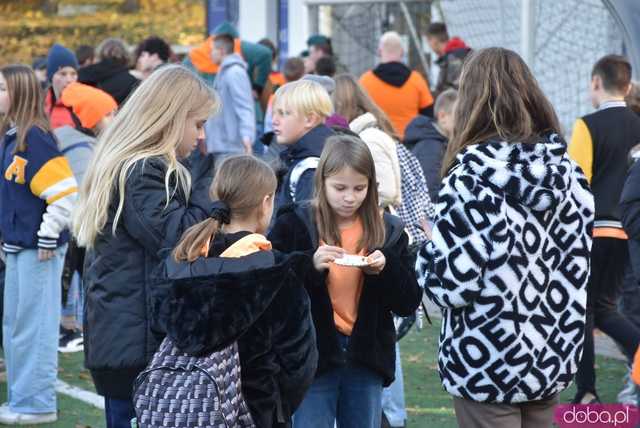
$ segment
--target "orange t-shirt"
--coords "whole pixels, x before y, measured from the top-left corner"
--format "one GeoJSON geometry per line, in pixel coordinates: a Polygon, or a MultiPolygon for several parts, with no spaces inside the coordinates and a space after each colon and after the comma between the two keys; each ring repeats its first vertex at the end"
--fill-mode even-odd
{"type": "MultiPolygon", "coordinates": [[[[357,267],[342,266],[332,263],[330,265],[327,280],[327,286],[333,309],[334,321],[337,330],[344,335],[350,336],[357,319],[359,302],[362,290],[364,277],[362,270],[357,267]]],[[[356,254],[357,246],[357,245],[363,234],[363,228],[362,221],[359,219],[349,227],[341,230],[341,240],[342,248],[349,254],[356,254]]],[[[365,255],[365,250],[361,250],[357,254],[361,255],[365,255]]]]}
{"type": "Polygon", "coordinates": [[[402,87],[397,87],[387,83],[380,79],[370,70],[362,75],[360,79],[360,83],[373,100],[388,116],[397,134],[402,138],[404,138],[405,129],[409,122],[418,115],[420,110],[430,106],[434,101],[428,85],[422,76],[417,71],[412,71],[410,76],[402,87]]]}

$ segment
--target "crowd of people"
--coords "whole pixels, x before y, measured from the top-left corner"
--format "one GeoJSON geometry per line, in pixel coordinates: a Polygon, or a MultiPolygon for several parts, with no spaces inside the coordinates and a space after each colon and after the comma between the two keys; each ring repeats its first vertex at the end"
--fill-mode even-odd
{"type": "Polygon", "coordinates": [[[59,352],[83,352],[97,392],[104,397],[107,428],[181,426],[362,428],[403,427],[407,419],[397,326],[414,321],[424,294],[443,311],[437,364],[443,386],[451,395],[460,427],[550,427],[559,393],[576,380],[575,404],[597,404],[593,333],[595,326],[617,341],[629,360],[629,380],[619,400],[636,406],[640,367],[630,367],[640,343],[639,296],[640,228],[640,149],[640,119],[634,109],[630,61],[619,55],[606,55],[593,66],[590,90],[595,112],[578,119],[568,145],[553,107],[522,58],[503,47],[472,50],[458,37],[450,38],[444,23],[431,23],[425,34],[441,72],[432,90],[424,76],[407,65],[401,35],[390,30],[379,39],[379,65],[359,77],[348,73],[335,55],[330,37],[310,36],[307,51],[277,67],[278,52],[271,40],[247,41],[227,22],[179,63],[167,41],[149,37],[132,52],[122,40],[109,37],[96,48],[81,46],[74,52],[58,43],[32,64],[0,67],[0,129],[3,178],[0,184],[0,228],[4,266],[2,341],[7,374],[8,402],[0,407],[0,425],[49,423],[58,419],[55,385],[59,352]]]}

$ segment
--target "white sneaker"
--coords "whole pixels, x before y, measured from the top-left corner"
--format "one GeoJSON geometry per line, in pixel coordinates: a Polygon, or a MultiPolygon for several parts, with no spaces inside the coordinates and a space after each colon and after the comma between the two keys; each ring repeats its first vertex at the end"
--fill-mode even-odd
{"type": "Polygon", "coordinates": [[[29,414],[12,412],[8,406],[0,406],[0,424],[7,425],[31,425],[49,423],[57,421],[57,413],[55,412],[38,414],[29,414]]]}

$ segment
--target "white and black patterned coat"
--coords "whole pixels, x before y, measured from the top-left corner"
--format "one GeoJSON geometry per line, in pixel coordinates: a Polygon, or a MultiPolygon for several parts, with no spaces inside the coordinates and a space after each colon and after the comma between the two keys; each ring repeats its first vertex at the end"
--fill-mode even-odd
{"type": "Polygon", "coordinates": [[[450,394],[479,402],[516,403],[547,398],[564,389],[570,384],[582,354],[585,319],[586,289],[589,270],[594,203],[587,181],[579,168],[567,155],[565,142],[555,134],[532,144],[490,142],[470,146],[458,155],[457,164],[443,180],[432,239],[421,249],[416,266],[420,282],[430,299],[443,309],[443,321],[439,346],[439,370],[443,385],[450,394]]]}

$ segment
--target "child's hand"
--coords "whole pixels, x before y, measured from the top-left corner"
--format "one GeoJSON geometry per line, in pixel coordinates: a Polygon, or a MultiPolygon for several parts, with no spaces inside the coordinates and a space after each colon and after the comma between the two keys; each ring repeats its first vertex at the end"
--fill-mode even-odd
{"type": "Polygon", "coordinates": [[[362,267],[363,272],[368,275],[378,275],[384,268],[386,264],[386,259],[384,255],[380,250],[377,250],[368,256],[368,260],[370,261],[369,265],[365,267],[362,267]]]}
{"type": "Polygon", "coordinates": [[[315,269],[319,271],[325,270],[329,268],[329,263],[333,262],[337,258],[339,258],[343,256],[345,252],[342,248],[333,246],[323,245],[318,248],[313,257],[313,261],[315,269]]]}
{"type": "Polygon", "coordinates": [[[54,250],[38,249],[38,257],[39,261],[45,261],[50,260],[54,255],[54,250]]]}

